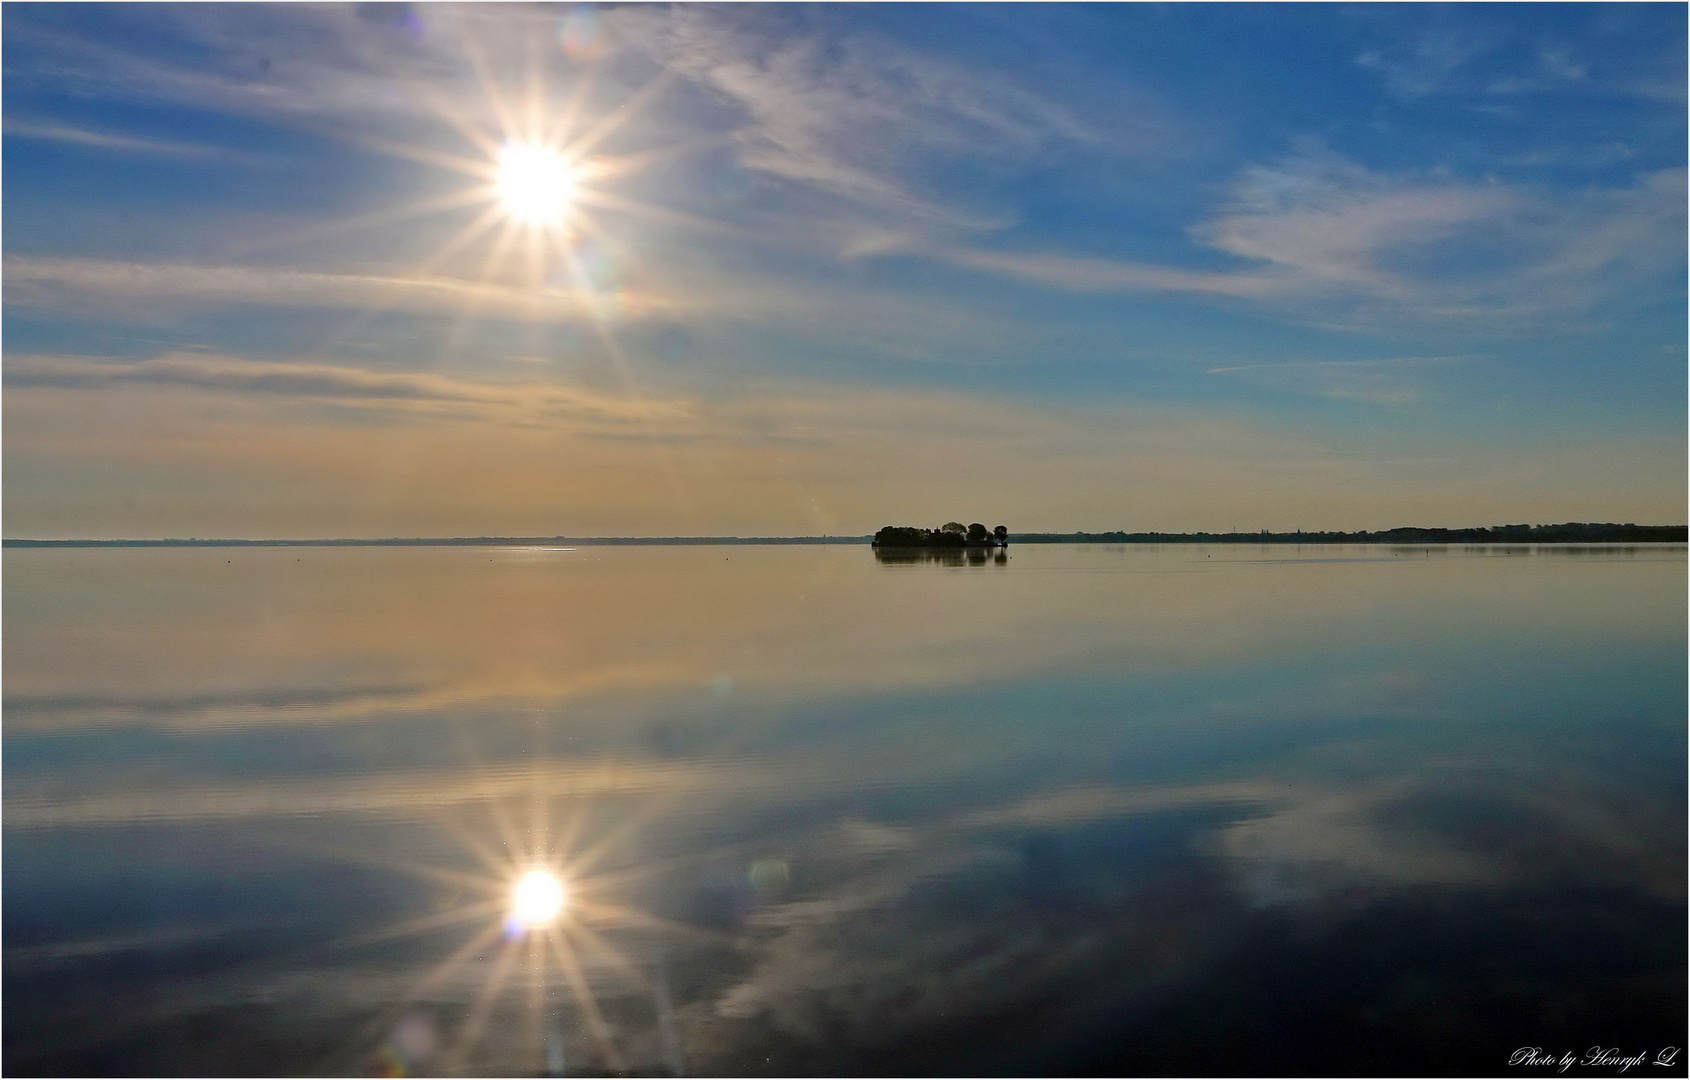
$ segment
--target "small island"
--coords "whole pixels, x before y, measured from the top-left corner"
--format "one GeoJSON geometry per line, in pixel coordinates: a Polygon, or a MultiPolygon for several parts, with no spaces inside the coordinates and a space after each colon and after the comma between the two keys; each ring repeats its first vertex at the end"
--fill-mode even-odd
{"type": "Polygon", "coordinates": [[[871,542],[877,548],[955,549],[978,548],[1006,548],[1008,544],[1008,531],[1006,526],[1000,525],[989,531],[981,522],[966,526],[954,520],[934,530],[912,527],[885,526],[878,531],[871,542]]]}

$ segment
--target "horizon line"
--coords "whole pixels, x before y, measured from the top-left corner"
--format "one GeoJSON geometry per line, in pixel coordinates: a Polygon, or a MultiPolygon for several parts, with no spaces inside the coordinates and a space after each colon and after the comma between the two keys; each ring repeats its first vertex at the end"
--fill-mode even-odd
{"type": "MultiPolygon", "coordinates": [[[[829,544],[862,543],[872,541],[874,533],[771,536],[710,535],[634,536],[572,536],[560,535],[417,537],[235,538],[2,538],[0,547],[180,546],[184,547],[257,546],[455,546],[531,545],[540,543],[594,545],[829,544]]],[[[1162,532],[1156,530],[1056,531],[1052,530],[1009,533],[1011,541],[1069,537],[1235,537],[1243,539],[1291,537],[1341,537],[1382,536],[1406,532],[1454,534],[1526,529],[1531,531],[1573,528],[1611,530],[1689,530],[1687,525],[1640,525],[1633,523],[1570,522],[1548,525],[1501,525],[1452,527],[1400,526],[1382,530],[1287,530],[1162,532]]]]}

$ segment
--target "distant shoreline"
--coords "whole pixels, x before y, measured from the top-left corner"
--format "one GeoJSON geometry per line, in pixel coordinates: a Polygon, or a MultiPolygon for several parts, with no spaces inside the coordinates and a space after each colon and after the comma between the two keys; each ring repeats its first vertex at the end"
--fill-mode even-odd
{"type": "Polygon", "coordinates": [[[302,539],[129,539],[59,540],[5,539],[0,544],[7,548],[76,547],[419,547],[534,546],[678,546],[867,544],[871,536],[785,537],[562,537],[360,538],[302,539]]]}
{"type": "MultiPolygon", "coordinates": [[[[1207,533],[1009,533],[1009,544],[1079,543],[1086,544],[1511,544],[1686,543],[1690,538],[1690,527],[1622,524],[1571,523],[1545,526],[1515,525],[1473,529],[1402,528],[1379,532],[1207,533]]],[[[283,539],[3,539],[4,548],[199,547],[467,547],[490,546],[716,546],[741,545],[868,545],[872,535],[856,536],[729,537],[723,536],[661,537],[503,537],[283,539]]]]}

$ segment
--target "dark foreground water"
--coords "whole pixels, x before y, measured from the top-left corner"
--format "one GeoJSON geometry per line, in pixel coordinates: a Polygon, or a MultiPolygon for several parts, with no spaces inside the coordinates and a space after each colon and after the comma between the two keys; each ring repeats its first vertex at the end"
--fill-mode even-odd
{"type": "Polygon", "coordinates": [[[1591,1049],[1648,1056],[1627,1075],[1683,1075],[1686,1016],[1686,559],[1685,548],[1025,547],[999,562],[878,561],[867,547],[489,549],[13,550],[4,553],[4,1069],[10,1074],[123,1073],[1619,1075],[1591,1049]],[[525,931],[508,920],[511,882],[540,863],[564,875],[572,902],[555,927],[525,931]],[[1558,1064],[1509,1063],[1530,1047],[1558,1064]]]}

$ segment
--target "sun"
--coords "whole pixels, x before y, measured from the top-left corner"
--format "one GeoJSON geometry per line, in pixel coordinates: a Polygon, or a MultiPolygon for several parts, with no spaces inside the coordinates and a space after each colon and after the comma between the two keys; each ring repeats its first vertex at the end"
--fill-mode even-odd
{"type": "Polygon", "coordinates": [[[532,929],[549,925],[557,919],[568,904],[568,892],[563,882],[551,871],[536,868],[524,874],[514,885],[512,900],[512,916],[522,927],[532,929]]]}
{"type": "MultiPolygon", "coordinates": [[[[427,1075],[468,1074],[474,1054],[490,1040],[521,1042],[517,1051],[535,1064],[526,1075],[563,1075],[554,1057],[565,1040],[565,1029],[578,1020],[595,1047],[604,1073],[626,1076],[630,1071],[614,1024],[600,1006],[596,989],[602,978],[615,978],[621,992],[650,993],[664,1039],[662,1051],[669,1075],[686,1075],[662,958],[664,945],[672,936],[692,937],[697,929],[647,913],[617,898],[673,868],[668,864],[630,864],[622,846],[638,814],[584,844],[585,806],[559,816],[549,770],[536,773],[532,800],[491,800],[485,804],[496,842],[490,842],[474,824],[449,818],[443,823],[475,867],[379,859],[384,864],[452,889],[452,899],[426,913],[351,935],[335,945],[348,948],[399,938],[430,937],[459,924],[480,924],[376,1016],[368,1029],[371,1039],[387,1039],[380,1064],[392,1060],[418,1005],[455,985],[470,984],[469,1008],[451,1040],[440,1048],[427,1075]],[[518,995],[525,999],[526,1013],[514,1032],[500,1021],[518,995]],[[574,999],[574,1019],[564,1012],[563,993],[574,999]],[[637,949],[627,949],[632,934],[642,942],[637,949]],[[614,869],[600,865],[605,859],[619,863],[614,869]],[[656,947],[655,967],[646,962],[656,947]]],[[[347,852],[354,862],[368,857],[347,852]]]]}
{"type": "MultiPolygon", "coordinates": [[[[690,152],[702,142],[671,142],[607,152],[607,144],[640,141],[630,125],[680,76],[666,68],[633,93],[600,110],[592,102],[596,68],[571,52],[560,83],[555,63],[530,49],[526,58],[492,55],[467,24],[457,26],[464,68],[476,78],[481,93],[455,101],[426,80],[410,85],[421,105],[463,145],[367,135],[358,140],[366,148],[464,177],[463,185],[258,242],[259,246],[440,216],[459,220],[427,253],[396,276],[396,281],[443,281],[457,301],[447,306],[455,321],[439,344],[444,353],[459,350],[477,319],[513,320],[525,324],[521,350],[535,355],[545,348],[544,325],[584,325],[620,370],[627,364],[614,324],[633,310],[642,297],[622,289],[620,265],[637,256],[633,245],[617,243],[614,220],[636,218],[662,226],[721,231],[719,223],[618,191],[630,177],[690,152]]],[[[391,310],[384,298],[361,312],[346,334],[391,310]]],[[[578,10],[558,22],[571,35],[583,17],[578,10]]],[[[536,26],[550,17],[535,9],[536,26]]],[[[439,7],[444,22],[457,22],[439,7]]]]}
{"type": "Polygon", "coordinates": [[[570,160],[557,149],[535,142],[506,141],[497,153],[494,187],[500,206],[512,219],[532,227],[561,227],[569,213],[576,193],[577,172],[570,160]]]}

